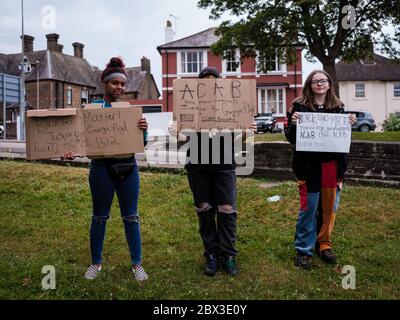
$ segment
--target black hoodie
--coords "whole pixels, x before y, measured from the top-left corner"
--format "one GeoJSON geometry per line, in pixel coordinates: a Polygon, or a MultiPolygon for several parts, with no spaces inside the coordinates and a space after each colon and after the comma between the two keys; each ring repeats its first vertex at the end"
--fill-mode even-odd
{"type": "Polygon", "coordinates": [[[308,112],[331,113],[344,113],[344,109],[343,106],[337,107],[330,110],[325,109],[321,106],[316,106],[316,111],[311,110],[307,107],[295,101],[289,116],[288,114],[288,129],[286,133],[286,138],[293,146],[293,154],[292,167],[297,179],[300,180],[306,180],[311,177],[315,177],[320,176],[321,164],[323,162],[328,162],[333,160],[337,160],[338,168],[338,179],[342,180],[347,169],[347,154],[343,153],[312,152],[297,151],[295,150],[296,140],[296,124],[292,124],[292,115],[296,112],[308,112]]]}

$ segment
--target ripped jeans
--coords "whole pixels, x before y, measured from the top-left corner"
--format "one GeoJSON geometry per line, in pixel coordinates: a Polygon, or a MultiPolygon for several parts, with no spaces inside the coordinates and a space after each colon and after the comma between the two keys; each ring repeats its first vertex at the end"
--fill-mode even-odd
{"type": "MultiPolygon", "coordinates": [[[[139,216],[137,211],[139,191],[139,180],[138,167],[136,166],[131,174],[123,180],[116,180],[111,177],[102,159],[93,159],[90,165],[89,181],[93,205],[93,212],[92,221],[90,229],[90,243],[92,260],[92,264],[101,264],[102,260],[102,254],[106,228],[106,223],[110,216],[110,211],[115,192],[117,193],[121,215],[124,225],[126,238],[130,253],[132,264],[141,264],[141,242],[139,216]]],[[[132,161],[137,162],[133,156],[132,161]]]]}
{"type": "Polygon", "coordinates": [[[195,206],[199,220],[199,230],[204,246],[204,257],[211,255],[218,256],[237,256],[237,250],[235,246],[237,238],[236,231],[237,212],[236,209],[236,176],[234,168],[230,169],[223,168],[216,165],[186,165],[186,169],[191,190],[192,190],[195,206]]]}

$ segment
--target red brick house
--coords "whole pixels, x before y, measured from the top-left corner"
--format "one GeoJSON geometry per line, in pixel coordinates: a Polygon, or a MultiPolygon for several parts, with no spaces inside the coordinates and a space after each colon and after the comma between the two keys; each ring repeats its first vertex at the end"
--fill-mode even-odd
{"type": "MultiPolygon", "coordinates": [[[[290,109],[292,100],[301,93],[302,85],[302,69],[301,56],[303,45],[296,45],[297,53],[297,63],[293,65],[281,64],[275,56],[268,64],[272,67],[270,71],[266,73],[257,71],[255,58],[246,58],[240,61],[240,54],[237,49],[230,60],[225,60],[211,53],[210,46],[218,40],[215,34],[215,28],[211,28],[196,34],[158,46],[158,50],[162,58],[162,81],[163,103],[163,111],[172,111],[173,107],[172,94],[173,80],[184,78],[195,78],[203,67],[208,66],[216,67],[221,72],[222,78],[232,78],[255,79],[257,84],[258,113],[267,113],[275,110],[278,121],[283,121],[287,111],[290,109]]],[[[166,33],[170,27],[170,24],[167,24],[166,33]]]]}

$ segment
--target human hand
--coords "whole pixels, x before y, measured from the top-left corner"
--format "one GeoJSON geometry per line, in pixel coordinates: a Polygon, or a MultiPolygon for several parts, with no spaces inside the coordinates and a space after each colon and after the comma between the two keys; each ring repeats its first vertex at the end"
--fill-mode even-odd
{"type": "Polygon", "coordinates": [[[293,124],[297,124],[297,122],[299,118],[299,114],[300,113],[296,112],[292,115],[292,118],[291,119],[293,124]]]}
{"type": "Polygon", "coordinates": [[[257,126],[256,122],[254,122],[249,126],[250,134],[251,134],[253,135],[257,133],[257,126]]]}
{"type": "Polygon", "coordinates": [[[349,118],[352,125],[353,125],[357,122],[356,115],[354,114],[349,114],[349,118]]]}
{"type": "Polygon", "coordinates": [[[61,156],[61,159],[62,161],[67,160],[74,160],[78,155],[72,152],[73,151],[69,151],[65,153],[61,156]]]}
{"type": "Polygon", "coordinates": [[[176,137],[177,135],[177,123],[176,121],[172,121],[169,123],[168,130],[169,134],[172,136],[176,137]]]}
{"type": "Polygon", "coordinates": [[[148,128],[148,124],[145,118],[143,117],[139,120],[138,125],[138,127],[142,130],[147,130],[148,128]]]}

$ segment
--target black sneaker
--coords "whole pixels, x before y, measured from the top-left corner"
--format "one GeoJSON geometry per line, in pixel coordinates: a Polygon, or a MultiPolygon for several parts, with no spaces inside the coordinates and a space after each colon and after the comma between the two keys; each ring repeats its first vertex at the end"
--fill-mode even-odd
{"type": "Polygon", "coordinates": [[[214,276],[218,269],[218,261],[216,257],[212,255],[208,255],[210,256],[206,257],[206,263],[204,273],[208,276],[214,276]]]}
{"type": "Polygon", "coordinates": [[[225,258],[224,264],[224,268],[227,273],[232,276],[235,276],[239,274],[239,269],[238,267],[234,256],[229,256],[225,258]]]}
{"type": "Polygon", "coordinates": [[[321,251],[319,255],[321,259],[321,260],[328,264],[335,264],[337,263],[337,259],[332,250],[333,249],[327,249],[322,251],[321,251]]]}
{"type": "Polygon", "coordinates": [[[295,263],[294,263],[296,267],[301,268],[299,269],[310,270],[311,268],[310,257],[306,255],[300,255],[298,254],[295,258],[295,263]]]}

